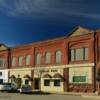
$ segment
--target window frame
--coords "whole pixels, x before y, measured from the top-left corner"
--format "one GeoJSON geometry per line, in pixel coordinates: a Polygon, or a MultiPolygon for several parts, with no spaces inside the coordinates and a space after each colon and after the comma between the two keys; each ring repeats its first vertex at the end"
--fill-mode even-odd
{"type": "Polygon", "coordinates": [[[50,86],[50,79],[44,79],[44,86],[50,86]],[[47,82],[48,82],[48,83],[47,84],[47,82]]]}
{"type": "Polygon", "coordinates": [[[45,55],[45,64],[50,64],[51,62],[51,53],[50,52],[46,52],[45,55]],[[49,58],[48,58],[47,54],[49,54],[49,58]],[[49,61],[47,60],[49,59],[49,61]]]}
{"type": "Polygon", "coordinates": [[[19,56],[18,59],[18,65],[21,66],[23,65],[23,56],[19,56]],[[21,58],[21,62],[20,60],[21,58]]]}
{"type": "Polygon", "coordinates": [[[31,55],[26,55],[25,63],[26,65],[30,65],[31,59],[31,55]],[[29,58],[28,59],[28,57],[29,57],[29,58]]]}
{"type": "Polygon", "coordinates": [[[54,79],[54,86],[56,87],[60,87],[61,85],[61,80],[59,79],[54,79]],[[58,82],[60,83],[57,83],[58,82]]]}
{"type": "Polygon", "coordinates": [[[0,68],[5,67],[5,61],[4,57],[0,57],[0,62],[3,62],[0,64],[0,68]]]}
{"type": "Polygon", "coordinates": [[[16,57],[12,57],[12,66],[16,66],[16,57]],[[15,61],[13,62],[14,59],[15,59],[15,61]],[[13,63],[14,63],[14,64],[13,63]]]}
{"type": "Polygon", "coordinates": [[[61,50],[56,50],[56,52],[55,52],[55,62],[56,62],[56,64],[61,64],[62,61],[62,51],[61,50]],[[59,59],[57,59],[58,57],[57,57],[57,52],[58,54],[61,53],[61,55],[58,55],[59,56],[61,57],[59,59]],[[61,59],[59,60],[59,59],[61,59]]]}
{"type": "Polygon", "coordinates": [[[37,53],[35,57],[36,58],[35,63],[35,65],[40,65],[42,61],[42,54],[41,53],[37,53]],[[39,55],[40,58],[38,58],[38,56],[39,55]],[[38,60],[38,59],[39,59],[39,63],[38,60]]]}
{"type": "Polygon", "coordinates": [[[88,61],[89,59],[89,48],[87,47],[83,47],[81,48],[71,48],[70,51],[70,57],[69,57],[71,62],[80,61],[88,61]],[[76,52],[78,49],[82,49],[83,50],[82,55],[82,59],[81,60],[77,60],[77,56],[76,52]],[[72,52],[71,54],[72,49],[74,52],[73,56],[74,56],[72,61],[72,52]],[[88,56],[87,54],[87,60],[86,57],[86,50],[87,48],[87,52],[88,56]]]}

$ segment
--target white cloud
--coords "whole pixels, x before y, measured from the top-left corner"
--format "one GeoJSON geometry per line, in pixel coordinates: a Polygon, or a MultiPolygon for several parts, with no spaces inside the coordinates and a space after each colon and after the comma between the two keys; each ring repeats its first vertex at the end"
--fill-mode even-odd
{"type": "Polygon", "coordinates": [[[82,2],[86,0],[0,0],[0,11],[1,11],[6,14],[10,16],[22,16],[27,17],[27,16],[32,18],[33,17],[40,17],[38,18],[42,17],[47,18],[51,17],[56,18],[56,17],[58,18],[62,16],[78,16],[85,17],[96,18],[94,19],[99,18],[99,14],[97,14],[89,13],[89,10],[87,10],[87,6],[83,5],[85,4],[82,2]]]}

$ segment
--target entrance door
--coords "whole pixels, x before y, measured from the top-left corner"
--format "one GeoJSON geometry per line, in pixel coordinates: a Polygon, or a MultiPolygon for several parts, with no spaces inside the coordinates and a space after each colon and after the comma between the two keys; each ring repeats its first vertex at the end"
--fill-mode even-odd
{"type": "Polygon", "coordinates": [[[37,78],[35,80],[35,89],[38,90],[39,90],[40,86],[40,80],[41,79],[37,78]]]}

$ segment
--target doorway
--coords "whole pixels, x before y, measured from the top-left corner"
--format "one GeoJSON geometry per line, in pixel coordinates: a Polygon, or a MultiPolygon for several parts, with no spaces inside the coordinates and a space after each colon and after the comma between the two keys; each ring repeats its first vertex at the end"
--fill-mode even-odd
{"type": "Polygon", "coordinates": [[[40,88],[40,79],[39,78],[35,78],[35,84],[34,85],[36,90],[39,90],[40,88]]]}

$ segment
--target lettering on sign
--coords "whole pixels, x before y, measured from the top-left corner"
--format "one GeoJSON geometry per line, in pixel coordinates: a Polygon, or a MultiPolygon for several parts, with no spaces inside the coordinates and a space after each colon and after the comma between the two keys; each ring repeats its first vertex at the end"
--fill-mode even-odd
{"type": "Polygon", "coordinates": [[[50,69],[52,70],[42,70],[42,72],[58,72],[58,70],[54,69],[50,69]]]}
{"type": "Polygon", "coordinates": [[[58,72],[58,70],[51,70],[51,72],[58,72]]]}

